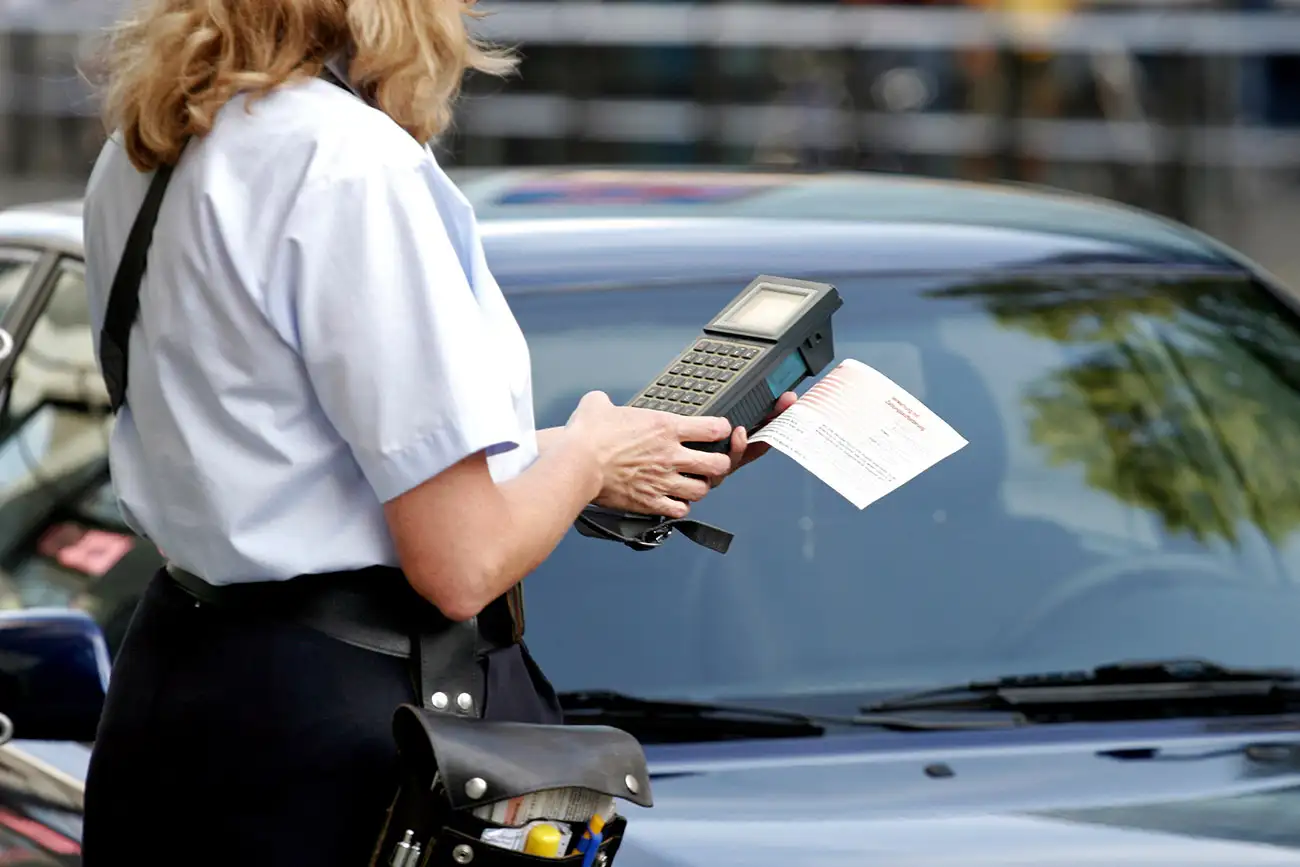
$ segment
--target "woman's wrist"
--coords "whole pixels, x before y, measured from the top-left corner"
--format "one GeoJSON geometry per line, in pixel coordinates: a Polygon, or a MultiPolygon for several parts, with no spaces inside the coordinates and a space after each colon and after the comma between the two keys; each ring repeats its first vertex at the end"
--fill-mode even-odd
{"type": "Polygon", "coordinates": [[[551,427],[540,429],[536,431],[536,441],[539,456],[545,454],[550,447],[561,439],[566,429],[562,427],[551,427]]]}
{"type": "Polygon", "coordinates": [[[539,455],[564,462],[583,480],[582,489],[588,504],[596,499],[604,488],[604,472],[597,452],[588,439],[575,429],[567,427],[555,427],[538,432],[539,455]]]}

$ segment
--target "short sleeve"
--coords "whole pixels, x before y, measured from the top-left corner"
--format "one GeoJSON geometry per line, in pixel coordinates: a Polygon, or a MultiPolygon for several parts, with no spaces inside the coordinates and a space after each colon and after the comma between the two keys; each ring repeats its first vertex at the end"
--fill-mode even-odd
{"type": "Polygon", "coordinates": [[[388,502],[476,452],[496,453],[517,447],[522,435],[508,379],[492,351],[492,330],[476,298],[451,238],[461,227],[445,222],[426,168],[372,166],[342,179],[316,183],[302,192],[286,227],[282,278],[287,284],[288,337],[297,345],[308,379],[325,414],[347,444],[381,502],[388,502]]]}

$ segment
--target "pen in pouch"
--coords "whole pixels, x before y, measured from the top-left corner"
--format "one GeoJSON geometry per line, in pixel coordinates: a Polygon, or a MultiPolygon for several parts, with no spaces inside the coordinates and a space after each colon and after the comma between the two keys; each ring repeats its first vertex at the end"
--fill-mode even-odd
{"type": "Polygon", "coordinates": [[[606,820],[597,812],[590,819],[586,829],[576,845],[575,849],[571,854],[585,854],[589,851],[594,851],[599,845],[599,840],[593,847],[591,844],[593,839],[599,837],[604,826],[606,820]]]}
{"type": "MultiPolygon", "coordinates": [[[[582,867],[593,867],[594,862],[599,850],[603,838],[603,834],[601,830],[597,829],[592,831],[591,835],[587,843],[583,858],[582,867]]],[[[601,824],[603,828],[603,822],[601,824]]]]}

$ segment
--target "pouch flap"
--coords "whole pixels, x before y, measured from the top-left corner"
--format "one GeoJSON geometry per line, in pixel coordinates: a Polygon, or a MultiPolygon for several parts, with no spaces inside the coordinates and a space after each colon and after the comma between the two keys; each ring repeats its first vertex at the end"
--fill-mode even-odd
{"type": "Polygon", "coordinates": [[[427,786],[438,772],[452,807],[459,810],[548,789],[583,787],[648,808],[653,805],[645,755],[639,742],[627,732],[607,726],[542,725],[482,720],[403,705],[394,714],[393,733],[403,760],[427,786]]]}

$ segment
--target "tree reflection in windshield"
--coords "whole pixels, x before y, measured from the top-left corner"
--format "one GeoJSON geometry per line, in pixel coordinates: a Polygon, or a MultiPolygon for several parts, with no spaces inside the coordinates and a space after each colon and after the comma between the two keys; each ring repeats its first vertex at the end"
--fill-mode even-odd
{"type": "Polygon", "coordinates": [[[1061,276],[940,290],[935,296],[979,298],[1000,324],[1082,349],[1082,358],[1035,383],[1023,396],[1030,435],[1056,465],[1080,464],[1089,484],[1157,514],[1170,532],[1186,532],[1202,542],[1214,536],[1236,543],[1244,525],[1255,527],[1274,543],[1282,543],[1300,524],[1300,492],[1289,469],[1300,463],[1300,401],[1295,390],[1300,381],[1300,341],[1279,304],[1265,294],[1223,277],[1147,279],[1142,289],[1126,278],[1061,276]]]}

